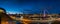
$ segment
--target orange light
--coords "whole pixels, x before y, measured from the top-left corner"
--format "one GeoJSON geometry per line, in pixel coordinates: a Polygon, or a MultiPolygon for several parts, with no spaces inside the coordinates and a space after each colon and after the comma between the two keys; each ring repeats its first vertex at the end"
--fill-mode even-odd
{"type": "Polygon", "coordinates": [[[22,20],[24,24],[27,24],[31,22],[31,20],[25,19],[22,20]]]}
{"type": "Polygon", "coordinates": [[[1,24],[10,24],[8,22],[2,21],[1,24]]]}
{"type": "MultiPolygon", "coordinates": [[[[27,19],[23,19],[25,18],[21,19],[20,20],[25,24],[27,24],[31,22],[31,20],[27,19]]],[[[15,19],[16,18],[11,16],[11,18],[15,19]]]]}

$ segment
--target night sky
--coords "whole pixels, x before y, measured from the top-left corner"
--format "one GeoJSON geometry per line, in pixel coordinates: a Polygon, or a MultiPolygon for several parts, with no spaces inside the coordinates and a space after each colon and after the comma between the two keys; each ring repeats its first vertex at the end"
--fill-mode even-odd
{"type": "Polygon", "coordinates": [[[42,10],[46,9],[50,14],[53,13],[60,13],[60,0],[0,0],[0,7],[4,8],[7,12],[8,13],[13,13],[11,14],[19,13],[32,14],[36,13],[34,14],[40,14],[42,10]]]}

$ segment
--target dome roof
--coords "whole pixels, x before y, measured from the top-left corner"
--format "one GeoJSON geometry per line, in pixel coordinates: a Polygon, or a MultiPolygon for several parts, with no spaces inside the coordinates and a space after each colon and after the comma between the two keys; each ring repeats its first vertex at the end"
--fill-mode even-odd
{"type": "Polygon", "coordinates": [[[6,10],[2,8],[0,8],[0,13],[6,13],[6,10]]]}

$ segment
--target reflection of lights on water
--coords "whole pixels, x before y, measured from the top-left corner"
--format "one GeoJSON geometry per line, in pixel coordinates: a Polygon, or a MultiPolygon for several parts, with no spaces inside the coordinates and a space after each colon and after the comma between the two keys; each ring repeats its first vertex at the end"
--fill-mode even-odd
{"type": "Polygon", "coordinates": [[[24,24],[29,24],[27,23],[31,22],[31,20],[25,19],[24,20],[23,16],[21,16],[20,20],[23,21],[24,24]]]}
{"type": "Polygon", "coordinates": [[[29,23],[23,22],[24,24],[28,24],[29,23]]]}
{"type": "Polygon", "coordinates": [[[27,19],[24,19],[22,20],[24,24],[28,24],[30,21],[31,23],[31,21],[27,19]]]}
{"type": "Polygon", "coordinates": [[[31,22],[31,20],[25,19],[24,20],[22,15],[21,18],[17,18],[15,19],[15,17],[11,16],[10,15],[11,18],[16,20],[20,20],[23,21],[24,24],[29,24],[27,23],[31,22]]]}

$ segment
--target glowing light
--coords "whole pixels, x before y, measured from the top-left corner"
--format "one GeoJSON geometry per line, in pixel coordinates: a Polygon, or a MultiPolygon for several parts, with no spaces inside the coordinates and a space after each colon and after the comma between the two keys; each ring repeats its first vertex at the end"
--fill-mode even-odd
{"type": "Polygon", "coordinates": [[[18,18],[11,16],[10,17],[15,20],[21,20],[24,24],[27,24],[31,22],[31,20],[26,19],[22,18],[24,17],[18,18]],[[15,19],[15,18],[16,18],[17,19],[15,19]]]}
{"type": "Polygon", "coordinates": [[[45,13],[45,9],[44,12],[44,18],[46,16],[45,13]]]}
{"type": "Polygon", "coordinates": [[[0,9],[0,12],[4,12],[4,11],[0,9]]]}
{"type": "Polygon", "coordinates": [[[1,21],[1,24],[9,24],[8,21],[1,21]]]}

